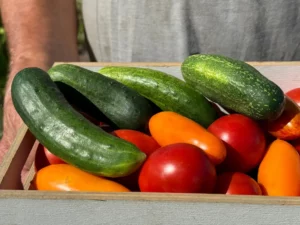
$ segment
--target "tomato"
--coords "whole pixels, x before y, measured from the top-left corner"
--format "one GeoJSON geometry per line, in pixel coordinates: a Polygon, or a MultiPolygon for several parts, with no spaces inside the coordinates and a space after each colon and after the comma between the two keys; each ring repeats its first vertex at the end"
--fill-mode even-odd
{"type": "Polygon", "coordinates": [[[43,145],[39,144],[36,151],[34,163],[35,171],[38,171],[43,168],[49,165],[50,165],[50,164],[45,154],[44,148],[43,145]]]}
{"type": "Polygon", "coordinates": [[[112,178],[110,179],[124,186],[130,190],[131,191],[138,192],[140,191],[138,182],[140,170],[142,168],[140,168],[134,172],[133,173],[129,175],[124,177],[112,178]]]}
{"type": "Polygon", "coordinates": [[[293,146],[298,152],[300,155],[300,138],[295,140],[290,141],[290,142],[293,146]]]}
{"type": "Polygon", "coordinates": [[[256,181],[257,181],[258,168],[259,164],[258,166],[246,173],[246,174],[252,178],[256,181]]]}
{"type": "Polygon", "coordinates": [[[76,111],[77,111],[92,123],[102,128],[104,131],[108,132],[112,132],[113,130],[113,128],[108,124],[104,122],[98,120],[92,116],[85,112],[84,112],[73,106],[76,111]]]}
{"type": "Polygon", "coordinates": [[[263,131],[255,121],[243,115],[239,114],[230,114],[222,117],[216,120],[208,127],[208,131],[209,131],[221,139],[226,143],[227,155],[225,160],[220,164],[218,168],[222,171],[243,172],[247,172],[256,167],[260,162],[265,152],[266,144],[266,139],[263,131]]]}
{"type": "Polygon", "coordinates": [[[84,191],[107,192],[130,192],[127,188],[122,185],[108,179],[96,176],[81,170],[68,164],[54,164],[43,168],[37,172],[33,181],[32,185],[36,190],[53,191],[84,191]]]}
{"type": "Polygon", "coordinates": [[[99,124],[99,121],[96,119],[92,117],[92,116],[80,109],[76,106],[73,104],[71,104],[73,108],[87,119],[94,124],[97,125],[99,124]]]}
{"type": "Polygon", "coordinates": [[[113,133],[118,137],[127,141],[135,145],[142,151],[147,155],[149,155],[160,147],[160,145],[156,142],[154,138],[142,132],[134,130],[126,129],[118,129],[120,130],[115,130],[113,133]]]}
{"type": "Polygon", "coordinates": [[[35,155],[35,160],[34,164],[35,166],[35,170],[37,171],[49,165],[54,164],[65,164],[65,162],[56,156],[54,155],[46,148],[41,144],[39,144],[35,155]]]}
{"type": "Polygon", "coordinates": [[[79,111],[80,115],[81,114],[87,119],[91,122],[96,125],[99,125],[101,123],[99,121],[86,113],[82,111],[79,111]]]}
{"type": "MultiPolygon", "coordinates": [[[[135,145],[148,156],[160,147],[153,137],[150,136],[139,131],[127,129],[119,129],[112,132],[112,135],[116,136],[129,142],[135,145]]],[[[128,176],[118,178],[114,179],[114,180],[130,189],[132,191],[139,191],[138,180],[140,169],[138,169],[138,170],[128,176]]]]}
{"type": "Polygon", "coordinates": [[[286,102],[285,107],[282,114],[281,114],[279,118],[273,121],[269,121],[267,125],[268,132],[275,137],[284,140],[294,140],[300,138],[300,107],[297,105],[298,104],[288,97],[286,97],[286,102]]]}
{"type": "Polygon", "coordinates": [[[99,121],[86,113],[79,111],[84,117],[94,124],[100,127],[105,131],[108,132],[108,133],[113,131],[113,128],[108,124],[104,122],[100,121],[99,121]]]}
{"type": "Polygon", "coordinates": [[[300,106],[300,88],[294,88],[296,89],[292,89],[285,93],[287,97],[288,96],[289,97],[300,106]]]}
{"type": "Polygon", "coordinates": [[[268,148],[264,157],[258,168],[258,174],[257,178],[258,182],[261,186],[263,194],[270,196],[300,196],[300,157],[297,151],[291,144],[283,140],[277,139],[271,143],[271,144],[268,148]]]}
{"type": "Polygon", "coordinates": [[[147,159],[141,168],[139,179],[139,187],[142,192],[166,192],[189,193],[211,193],[213,192],[216,180],[216,171],[214,166],[205,153],[201,149],[194,145],[185,143],[177,143],[162,147],[151,154],[147,159]]]}
{"type": "Polygon", "coordinates": [[[65,164],[65,162],[61,159],[53,154],[45,147],[42,148],[44,148],[44,152],[47,159],[50,165],[51,164],[65,164]]]}
{"type": "Polygon", "coordinates": [[[156,114],[151,117],[149,121],[149,129],[152,137],[157,141],[160,146],[164,146],[176,143],[185,143],[192,144],[198,147],[204,151],[207,155],[214,165],[220,164],[224,160],[226,156],[226,148],[223,142],[217,137],[208,131],[203,127],[197,123],[192,120],[177,113],[168,111],[164,111],[156,114]]]}
{"type": "Polygon", "coordinates": [[[225,172],[218,175],[217,180],[216,186],[215,193],[221,194],[234,195],[260,195],[263,193],[262,192],[259,185],[254,179],[247,175],[243,173],[237,172],[225,172]]]}
{"type": "Polygon", "coordinates": [[[99,122],[98,126],[103,130],[108,133],[112,134],[115,136],[117,135],[114,135],[113,132],[115,128],[111,126],[111,125],[104,122],[99,122]]]}
{"type": "MultiPolygon", "coordinates": [[[[113,131],[111,134],[115,136],[125,140],[135,145],[148,156],[149,155],[160,147],[156,141],[155,142],[154,138],[142,132],[134,130],[126,129],[120,129],[113,131]]],[[[138,178],[139,178],[140,168],[138,170],[128,176],[116,178],[114,180],[128,188],[132,191],[139,191],[138,178]]]]}

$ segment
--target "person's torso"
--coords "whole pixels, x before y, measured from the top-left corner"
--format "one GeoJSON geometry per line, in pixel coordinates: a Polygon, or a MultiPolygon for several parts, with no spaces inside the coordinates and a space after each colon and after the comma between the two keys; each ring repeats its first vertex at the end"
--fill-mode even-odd
{"type": "Polygon", "coordinates": [[[300,60],[300,0],[176,0],[83,0],[83,14],[87,36],[97,61],[129,62],[134,61],[181,61],[189,55],[199,53],[220,54],[247,61],[271,61],[300,60]]]}

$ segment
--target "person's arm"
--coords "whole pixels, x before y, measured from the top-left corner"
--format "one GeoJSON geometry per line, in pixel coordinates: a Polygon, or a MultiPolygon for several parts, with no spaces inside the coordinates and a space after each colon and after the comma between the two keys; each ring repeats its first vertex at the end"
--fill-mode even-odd
{"type": "Polygon", "coordinates": [[[21,124],[21,120],[14,108],[10,94],[12,81],[16,73],[20,70],[26,67],[37,67],[48,70],[55,61],[78,61],[77,44],[77,39],[76,0],[71,0],[1,0],[0,6],[4,27],[7,34],[10,57],[10,70],[6,87],[4,100],[3,131],[3,137],[0,143],[0,164],[3,156],[7,151],[16,135],[17,131],[21,124]]]}

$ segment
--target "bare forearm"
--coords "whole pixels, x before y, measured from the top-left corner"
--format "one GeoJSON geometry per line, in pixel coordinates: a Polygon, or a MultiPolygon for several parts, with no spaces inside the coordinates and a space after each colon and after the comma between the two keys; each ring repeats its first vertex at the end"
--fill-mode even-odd
{"type": "Polygon", "coordinates": [[[1,0],[1,10],[4,26],[7,33],[9,50],[11,62],[9,75],[5,93],[4,105],[3,128],[3,137],[0,144],[0,162],[3,155],[12,142],[21,123],[21,119],[16,112],[13,106],[10,93],[11,82],[18,71],[26,67],[39,67],[46,70],[56,61],[78,61],[77,45],[76,40],[77,33],[75,0],[1,0]]]}
{"type": "Polygon", "coordinates": [[[50,66],[55,61],[77,61],[78,59],[76,40],[76,15],[75,0],[51,0],[2,0],[1,10],[2,12],[3,21],[7,34],[9,43],[9,49],[11,58],[12,68],[17,64],[21,63],[24,64],[40,64],[45,67],[50,66]]]}

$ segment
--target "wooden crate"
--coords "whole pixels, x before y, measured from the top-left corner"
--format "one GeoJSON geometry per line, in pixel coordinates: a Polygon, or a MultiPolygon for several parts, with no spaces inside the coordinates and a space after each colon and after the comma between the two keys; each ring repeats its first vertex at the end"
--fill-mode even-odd
{"type": "MultiPolygon", "coordinates": [[[[29,184],[34,175],[33,165],[28,176],[21,178],[20,174],[29,154],[34,154],[39,144],[26,126],[22,125],[0,168],[0,225],[13,224],[28,224],[32,225],[43,224],[90,224],[169,224],[175,225],[196,224],[220,224],[224,225],[245,224],[282,224],[291,225],[300,223],[300,198],[294,197],[239,196],[231,196],[211,194],[183,194],[161,193],[106,193],[80,192],[52,192],[28,190],[29,184]]],[[[284,92],[300,86],[300,62],[249,62],[267,77],[279,85],[284,92]]],[[[125,65],[147,67],[164,71],[182,79],[180,71],[180,63],[73,63],[95,71],[103,66],[110,65],[125,65]]]]}

